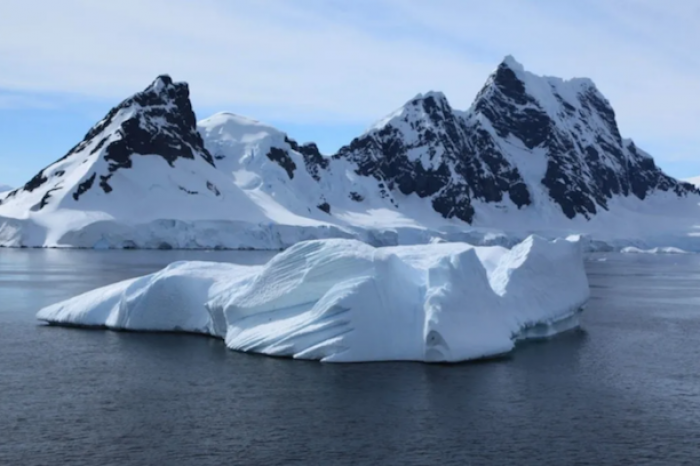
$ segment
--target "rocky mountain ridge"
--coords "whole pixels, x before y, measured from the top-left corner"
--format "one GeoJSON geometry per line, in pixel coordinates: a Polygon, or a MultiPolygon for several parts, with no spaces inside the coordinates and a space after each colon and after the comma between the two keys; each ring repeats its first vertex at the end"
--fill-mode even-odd
{"type": "Polygon", "coordinates": [[[315,143],[300,144],[285,133],[260,122],[229,113],[219,113],[197,123],[186,83],[176,83],[167,75],[159,76],[150,86],[114,107],[76,146],[21,187],[0,195],[0,218],[33,219],[58,212],[81,212],[81,221],[69,221],[70,228],[82,228],[97,218],[133,224],[157,220],[221,220],[243,222],[247,225],[274,224],[315,228],[328,224],[342,229],[387,227],[386,217],[416,228],[440,224],[489,226],[494,213],[506,217],[527,215],[533,224],[556,221],[559,226],[575,219],[591,221],[620,200],[633,199],[643,202],[651,196],[660,195],[679,199],[700,198],[700,191],[692,184],[676,180],[657,167],[652,157],[620,135],[613,107],[589,79],[563,79],[533,75],[508,56],[488,78],[468,110],[454,110],[442,92],[419,94],[331,156],[321,154],[315,143]]]}

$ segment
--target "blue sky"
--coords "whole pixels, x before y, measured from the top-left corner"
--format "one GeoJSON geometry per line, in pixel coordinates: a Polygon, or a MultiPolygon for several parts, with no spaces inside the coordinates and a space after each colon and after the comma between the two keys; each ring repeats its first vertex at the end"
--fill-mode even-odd
{"type": "Polygon", "coordinates": [[[0,184],[21,185],[43,167],[64,154],[117,102],[148,85],[159,73],[190,83],[194,106],[199,118],[224,109],[273,124],[300,141],[314,140],[327,153],[350,141],[368,126],[421,91],[443,90],[454,107],[466,110],[486,78],[507,53],[514,55],[528,70],[545,75],[592,78],[616,109],[621,132],[653,155],[661,167],[676,177],[700,175],[700,3],[696,0],[489,0],[291,0],[122,0],[118,2],[96,2],[92,0],[3,0],[0,4],[0,156],[0,184]]]}

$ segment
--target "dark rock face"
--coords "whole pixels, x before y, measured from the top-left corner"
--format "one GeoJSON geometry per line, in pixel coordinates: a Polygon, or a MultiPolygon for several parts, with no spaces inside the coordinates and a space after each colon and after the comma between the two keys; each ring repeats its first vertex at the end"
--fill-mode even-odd
{"type": "Polygon", "coordinates": [[[77,201],[82,194],[90,189],[95,181],[96,175],[94,172],[90,177],[78,185],[78,189],[73,193],[73,198],[77,201]]]}
{"type": "Polygon", "coordinates": [[[178,186],[179,189],[184,192],[191,195],[197,195],[198,193],[198,191],[196,191],[190,190],[182,186],[178,186]]]}
{"type": "Polygon", "coordinates": [[[350,199],[351,199],[356,202],[362,202],[364,199],[364,197],[360,194],[354,191],[351,191],[349,195],[350,199]]]}
{"type": "Polygon", "coordinates": [[[640,155],[632,145],[624,144],[617,125],[614,110],[590,81],[582,80],[568,85],[577,87],[576,102],[568,102],[558,92],[556,85],[544,78],[537,78],[549,83],[551,94],[559,105],[554,116],[543,107],[543,103],[530,94],[517,72],[504,63],[497,70],[479,94],[471,110],[488,120],[500,138],[516,137],[527,149],[544,151],[547,158],[546,172],[540,182],[546,187],[552,200],[560,206],[564,214],[569,218],[579,215],[589,218],[601,209],[608,210],[608,201],[614,196],[634,195],[641,199],[655,189],[672,190],[680,196],[698,191],[690,185],[686,186],[667,176],[655,166],[652,159],[640,155]]]}
{"type": "Polygon", "coordinates": [[[22,188],[18,188],[8,192],[4,197],[5,198],[0,198],[0,205],[3,205],[5,202],[14,198],[20,190],[22,188]]]}
{"type": "Polygon", "coordinates": [[[400,116],[342,148],[333,158],[345,158],[357,164],[357,174],[374,177],[385,183],[390,191],[395,189],[406,195],[414,193],[423,198],[431,197],[433,208],[447,218],[455,217],[470,223],[474,214],[473,199],[489,202],[502,202],[506,193],[519,208],[531,203],[530,194],[516,167],[512,166],[497,150],[489,134],[480,128],[469,125],[466,119],[452,109],[442,94],[432,93],[410,101],[400,116]]]}
{"type": "Polygon", "coordinates": [[[500,65],[494,76],[492,85],[484,88],[477,96],[474,106],[474,112],[483,114],[491,123],[499,137],[504,138],[511,134],[521,140],[527,148],[532,149],[542,144],[550,134],[553,128],[552,122],[542,110],[538,109],[536,100],[526,93],[525,86],[508,66],[500,65]]]}
{"type": "Polygon", "coordinates": [[[320,181],[321,177],[321,171],[327,169],[329,165],[329,158],[322,155],[319,150],[316,144],[310,143],[299,145],[295,140],[285,137],[285,141],[291,148],[293,150],[303,155],[306,170],[316,181],[320,181]]]}
{"type": "MultiPolygon", "coordinates": [[[[214,166],[214,159],[204,146],[202,139],[196,128],[196,118],[190,103],[188,85],[184,83],[174,83],[169,76],[164,75],[159,77],[145,90],[124,101],[114,108],[86,134],[82,141],[72,148],[59,162],[81,152],[91,146],[90,155],[102,150],[102,158],[109,163],[106,173],[92,173],[78,188],[72,195],[76,202],[83,194],[93,188],[95,179],[99,174],[99,185],[106,194],[112,191],[109,181],[115,172],[121,169],[132,168],[133,156],[152,156],[163,157],[171,166],[179,158],[194,159],[200,156],[205,162],[214,166]],[[125,116],[125,110],[133,110],[133,114],[125,116]]],[[[45,184],[50,178],[62,176],[65,171],[61,170],[49,175],[48,168],[41,171],[26,184],[23,189],[30,192],[45,184]]]]}
{"type": "Polygon", "coordinates": [[[542,78],[530,75],[507,59],[493,73],[468,112],[455,112],[441,93],[433,93],[413,99],[387,122],[342,148],[334,157],[348,159],[356,164],[358,174],[373,177],[385,184],[388,190],[430,198],[434,209],[447,218],[456,217],[470,223],[475,215],[474,200],[497,204],[507,197],[520,209],[534,202],[530,190],[543,184],[552,199],[569,219],[580,215],[589,219],[602,209],[607,211],[609,201],[615,196],[635,196],[643,200],[654,190],[671,191],[680,196],[700,193],[696,188],[665,175],[648,156],[639,152],[633,144],[622,141],[612,107],[590,81],[581,79],[566,82],[552,78],[542,78]],[[538,158],[544,161],[542,176],[525,180],[517,167],[532,166],[538,158]],[[529,89],[525,78],[538,80],[536,90],[529,89]],[[523,149],[513,149],[513,141],[520,141],[523,149]]]}
{"type": "MultiPolygon", "coordinates": [[[[326,181],[349,167],[358,175],[375,181],[380,196],[398,207],[398,193],[428,199],[433,209],[444,217],[473,223],[479,203],[522,209],[540,201],[542,188],[567,218],[590,218],[608,207],[615,196],[634,196],[642,201],[655,191],[671,192],[678,196],[700,195],[698,188],[671,178],[656,166],[652,158],[621,137],[613,108],[589,80],[578,79],[565,82],[554,78],[541,78],[530,75],[512,61],[506,59],[489,78],[468,112],[454,111],[440,92],[417,96],[388,119],[327,158],[314,143],[300,144],[288,137],[268,150],[267,158],[283,168],[291,181],[304,168],[316,182],[326,181]],[[342,160],[341,171],[331,169],[342,160]]],[[[211,157],[197,129],[186,83],[174,83],[169,76],[159,76],[148,88],[117,105],[85,135],[84,139],[59,160],[69,162],[44,168],[22,187],[5,195],[3,202],[11,202],[18,195],[39,189],[32,210],[41,210],[52,201],[52,193],[65,188],[76,203],[89,191],[97,188],[108,194],[115,190],[109,182],[117,171],[133,168],[134,157],[161,157],[173,168],[177,159],[201,160],[212,167],[225,156],[211,157]],[[62,186],[70,165],[91,162],[100,157],[76,186],[62,186]]],[[[314,206],[330,215],[334,208],[323,194],[306,201],[309,213],[314,206]]],[[[351,188],[341,194],[356,203],[365,201],[363,188],[351,188]]],[[[196,191],[178,185],[180,190],[192,196],[207,192],[202,188],[196,191]]],[[[207,180],[206,189],[220,197],[220,188],[207,180]]]]}
{"type": "Polygon", "coordinates": [[[38,211],[42,209],[47,205],[49,200],[51,197],[52,192],[62,189],[63,188],[57,187],[59,188],[53,188],[48,190],[44,195],[39,203],[39,204],[33,206],[30,210],[34,211],[38,211]]]}
{"type": "Polygon", "coordinates": [[[292,179],[294,178],[294,171],[297,167],[293,160],[285,150],[276,147],[272,147],[267,154],[268,159],[275,162],[279,165],[286,171],[289,178],[292,179]]]}
{"type": "Polygon", "coordinates": [[[48,178],[44,175],[43,170],[36,175],[24,185],[23,190],[31,192],[40,187],[46,182],[48,181],[48,178]]]}
{"type": "MultiPolygon", "coordinates": [[[[109,174],[102,176],[100,185],[106,193],[111,191],[108,182],[113,173],[122,168],[131,168],[133,155],[155,155],[164,158],[171,167],[178,158],[194,159],[198,155],[214,167],[214,159],[204,146],[201,136],[196,128],[196,118],[189,99],[189,89],[186,83],[174,83],[169,76],[160,76],[144,91],[123,102],[109,113],[103,124],[108,125],[120,109],[136,106],[140,106],[141,110],[133,117],[122,122],[117,132],[121,138],[109,143],[104,150],[104,159],[109,162],[109,174]]],[[[90,132],[84,141],[89,142],[90,132]]],[[[102,139],[97,147],[105,143],[102,139]]]]}
{"type": "Polygon", "coordinates": [[[217,197],[221,195],[221,194],[218,188],[212,183],[208,181],[206,185],[208,189],[216,195],[217,197]]]}
{"type": "Polygon", "coordinates": [[[667,175],[657,167],[653,159],[649,156],[638,149],[632,141],[629,141],[626,146],[629,153],[633,155],[633,162],[630,166],[629,175],[629,183],[631,192],[636,196],[643,200],[651,191],[656,190],[667,192],[672,192],[679,196],[684,196],[691,193],[700,194],[700,190],[691,183],[681,182],[667,175]]]}

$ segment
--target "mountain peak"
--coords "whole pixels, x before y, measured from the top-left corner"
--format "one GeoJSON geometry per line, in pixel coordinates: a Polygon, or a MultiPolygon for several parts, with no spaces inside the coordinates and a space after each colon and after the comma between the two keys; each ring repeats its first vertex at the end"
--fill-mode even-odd
{"type": "MultiPolygon", "coordinates": [[[[157,92],[161,92],[166,89],[176,85],[170,75],[166,74],[163,74],[156,77],[152,82],[144,91],[145,92],[153,91],[157,92]]],[[[186,83],[176,83],[181,86],[186,83]]]]}
{"type": "Polygon", "coordinates": [[[230,112],[224,112],[226,111],[216,113],[198,122],[198,127],[219,126],[234,126],[257,127],[269,127],[269,126],[257,120],[241,115],[230,112]]]}
{"type": "Polygon", "coordinates": [[[454,110],[441,91],[420,93],[328,158],[313,144],[299,144],[283,132],[257,120],[222,111],[196,123],[186,82],[176,82],[168,75],[159,75],[148,87],[121,102],[90,130],[83,140],[59,160],[40,171],[25,186],[0,195],[0,228],[3,216],[17,217],[84,211],[87,221],[94,222],[94,212],[104,212],[110,217],[142,222],[152,219],[244,219],[251,222],[292,221],[309,226],[339,218],[344,226],[356,226],[350,218],[367,217],[374,224],[378,209],[395,209],[397,213],[430,218],[436,214],[446,219],[491,227],[495,221],[539,230],[540,223],[581,217],[590,220],[598,213],[619,208],[614,198],[636,196],[641,202],[656,192],[674,193],[679,197],[700,195],[700,191],[665,175],[647,154],[619,134],[613,108],[589,80],[577,78],[568,80],[532,74],[510,55],[497,66],[468,111],[454,110]],[[551,205],[560,207],[561,218],[552,210],[551,205]]]}
{"type": "Polygon", "coordinates": [[[124,100],[117,108],[127,108],[135,103],[142,107],[161,106],[176,106],[193,127],[196,123],[190,100],[189,85],[185,82],[175,82],[168,74],[163,74],[158,76],[151,84],[142,91],[135,94],[131,97],[124,100]]]}
{"type": "Polygon", "coordinates": [[[154,81],[154,84],[158,83],[162,83],[163,85],[168,86],[173,84],[173,81],[169,74],[163,74],[158,76],[157,77],[154,81]]]}
{"type": "Polygon", "coordinates": [[[414,101],[422,100],[433,99],[437,102],[443,102],[447,103],[447,99],[444,93],[437,91],[432,91],[432,90],[425,93],[419,93],[405,105],[408,105],[414,103],[414,101]]]}
{"type": "MultiPolygon", "coordinates": [[[[501,107],[500,113],[509,115],[527,113],[532,117],[537,113],[545,114],[554,121],[561,121],[573,118],[581,119],[584,115],[595,120],[601,120],[613,134],[619,145],[620,141],[614,113],[610,104],[589,78],[574,78],[568,79],[534,74],[526,69],[509,54],[490,76],[476,98],[471,109],[477,113],[493,113],[494,103],[501,107]]],[[[490,120],[496,115],[488,115],[490,120]]],[[[545,134],[548,128],[542,128],[545,134]]],[[[509,122],[507,127],[513,127],[509,122]]]]}
{"type": "Polygon", "coordinates": [[[217,162],[217,167],[223,162],[229,168],[232,162],[236,167],[245,154],[258,151],[259,147],[264,146],[263,152],[267,151],[266,146],[274,143],[281,144],[284,140],[285,134],[273,127],[254,119],[228,112],[218,112],[198,122],[197,126],[198,130],[206,144],[207,149],[211,152],[215,159],[222,162],[217,162]],[[223,160],[228,158],[228,162],[223,160]]]}
{"type": "Polygon", "coordinates": [[[500,67],[505,67],[510,69],[516,72],[524,72],[525,70],[523,65],[519,62],[511,55],[506,55],[499,66],[500,67]]]}
{"type": "MultiPolygon", "coordinates": [[[[126,99],[123,103],[128,102],[132,99],[139,100],[139,98],[143,99],[142,95],[156,95],[166,100],[174,98],[179,95],[184,97],[189,98],[189,85],[185,82],[175,82],[168,74],[164,74],[158,76],[143,90],[133,95],[130,99],[126,99]]],[[[148,104],[158,104],[155,100],[145,103],[148,104]]]]}
{"type": "Polygon", "coordinates": [[[49,204],[57,205],[59,200],[52,200],[51,192],[60,191],[65,195],[53,195],[76,202],[88,191],[100,191],[106,195],[114,191],[113,177],[118,171],[131,169],[134,163],[141,163],[141,158],[147,158],[157,164],[160,157],[172,168],[176,161],[183,159],[200,160],[214,167],[214,159],[205,147],[202,139],[196,127],[196,119],[189,97],[189,89],[187,83],[176,83],[167,75],[161,75],[142,91],[124,100],[109,111],[107,115],[90,129],[81,142],[76,145],[62,158],[39,172],[22,189],[28,196],[27,202],[35,202],[37,195],[44,194],[40,201],[32,206],[32,210],[41,210],[49,204]]]}
{"type": "Polygon", "coordinates": [[[380,130],[392,123],[396,123],[400,121],[404,123],[426,119],[435,123],[444,120],[445,114],[452,113],[452,109],[444,93],[437,91],[430,91],[418,94],[408,101],[401,107],[383,118],[370,127],[369,132],[380,130]]]}
{"type": "Polygon", "coordinates": [[[590,78],[580,77],[575,77],[566,79],[558,77],[537,74],[528,70],[511,55],[507,55],[502,61],[487,81],[487,85],[492,84],[503,84],[512,85],[514,79],[521,82],[524,87],[528,87],[532,90],[545,87],[552,87],[559,89],[567,88],[574,92],[584,92],[588,90],[593,90],[599,93],[594,83],[590,78]]]}

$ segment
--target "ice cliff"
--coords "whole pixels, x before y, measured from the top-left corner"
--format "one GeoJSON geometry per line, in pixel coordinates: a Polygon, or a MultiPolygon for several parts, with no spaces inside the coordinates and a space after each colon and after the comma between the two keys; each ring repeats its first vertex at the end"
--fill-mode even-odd
{"type": "Polygon", "coordinates": [[[206,334],[223,339],[231,350],[330,362],[406,360],[430,362],[455,362],[494,356],[511,351],[519,339],[548,336],[578,326],[578,315],[590,295],[583,263],[582,244],[577,237],[550,241],[532,235],[511,249],[499,246],[477,247],[462,243],[452,243],[376,248],[358,241],[344,239],[316,240],[299,243],[278,255],[261,267],[202,262],[177,262],[156,273],[103,287],[40,310],[38,318],[51,324],[104,327],[109,329],[143,331],[179,331],[206,334]]]}

